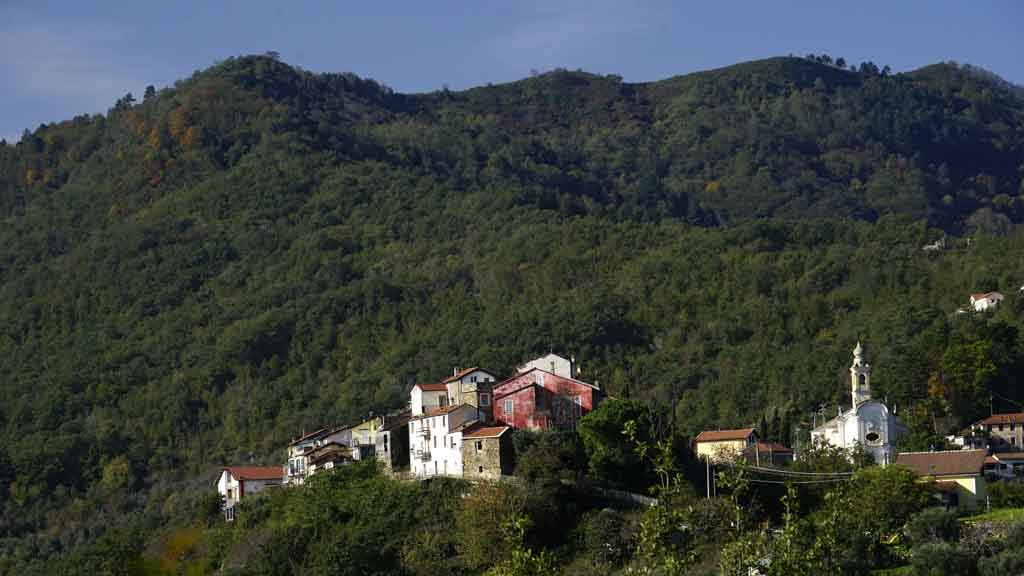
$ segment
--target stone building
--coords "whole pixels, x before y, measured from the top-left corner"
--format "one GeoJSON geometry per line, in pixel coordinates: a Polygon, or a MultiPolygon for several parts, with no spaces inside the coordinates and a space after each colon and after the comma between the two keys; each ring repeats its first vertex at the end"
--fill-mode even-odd
{"type": "Polygon", "coordinates": [[[511,460],[512,448],[510,442],[511,428],[507,426],[486,427],[482,426],[476,426],[462,433],[461,447],[462,455],[463,477],[470,479],[484,479],[495,480],[504,475],[510,474],[512,466],[511,460]]]}

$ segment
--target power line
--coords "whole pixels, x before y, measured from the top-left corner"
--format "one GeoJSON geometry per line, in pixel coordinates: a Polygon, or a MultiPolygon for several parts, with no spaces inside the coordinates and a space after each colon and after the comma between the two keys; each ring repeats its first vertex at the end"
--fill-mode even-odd
{"type": "Polygon", "coordinates": [[[797,477],[819,477],[823,476],[832,477],[851,477],[856,473],[852,472],[813,472],[793,471],[774,468],[770,468],[758,466],[749,466],[746,468],[765,473],[781,475],[787,475],[797,477]]]}
{"type": "Polygon", "coordinates": [[[848,482],[852,481],[852,478],[837,478],[839,479],[806,480],[795,480],[797,481],[789,480],[785,481],[779,480],[750,479],[746,480],[753,483],[772,484],[816,484],[827,483],[848,482]]]}

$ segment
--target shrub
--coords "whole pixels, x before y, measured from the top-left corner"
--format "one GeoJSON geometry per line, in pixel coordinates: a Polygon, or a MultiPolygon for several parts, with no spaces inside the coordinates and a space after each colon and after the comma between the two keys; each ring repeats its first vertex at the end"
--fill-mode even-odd
{"type": "Polygon", "coordinates": [[[954,544],[946,542],[935,542],[922,545],[915,549],[912,562],[912,574],[916,576],[972,576],[977,574],[975,559],[965,550],[954,544]]]}
{"type": "Polygon", "coordinates": [[[940,541],[945,542],[952,542],[958,540],[960,535],[960,525],[955,511],[932,507],[925,510],[913,517],[907,524],[906,533],[910,543],[914,547],[929,543],[940,541]]]}

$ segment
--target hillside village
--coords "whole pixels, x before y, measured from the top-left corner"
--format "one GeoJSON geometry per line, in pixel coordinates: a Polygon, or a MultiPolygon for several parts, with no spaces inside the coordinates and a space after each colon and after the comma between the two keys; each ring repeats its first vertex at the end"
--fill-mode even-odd
{"type": "MultiPolygon", "coordinates": [[[[573,430],[584,416],[596,409],[604,397],[599,386],[582,380],[576,360],[550,353],[520,365],[515,375],[500,381],[493,372],[479,367],[455,368],[452,375],[438,382],[413,385],[406,408],[350,425],[316,430],[297,437],[285,448],[287,460],[283,466],[229,466],[222,469],[217,485],[226,519],[233,520],[235,504],[247,496],[272,488],[303,485],[312,474],[372,458],[384,471],[401,478],[422,480],[442,476],[478,481],[497,481],[512,475],[515,457],[511,437],[518,430],[538,431],[573,430]]],[[[850,454],[860,451],[878,466],[899,465],[911,469],[923,479],[934,482],[935,498],[947,507],[975,510],[987,503],[986,482],[1015,479],[1024,476],[1024,413],[995,414],[976,422],[959,434],[946,437],[949,448],[915,453],[898,451],[897,442],[908,429],[886,403],[871,396],[872,367],[859,340],[852,352],[849,408],[810,430],[810,446],[832,446],[850,454]]],[[[739,462],[756,470],[773,468],[785,478],[785,470],[801,455],[789,447],[760,439],[756,427],[703,431],[693,439],[692,451],[708,467],[708,498],[713,488],[711,466],[734,466],[739,462]]]]}

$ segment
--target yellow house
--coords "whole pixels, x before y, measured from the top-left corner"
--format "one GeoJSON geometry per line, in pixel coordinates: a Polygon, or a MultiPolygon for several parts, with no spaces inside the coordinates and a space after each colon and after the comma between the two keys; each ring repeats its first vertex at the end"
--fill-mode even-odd
{"type": "Polygon", "coordinates": [[[968,510],[976,509],[987,497],[986,486],[983,471],[988,450],[954,450],[931,452],[907,452],[898,454],[896,464],[908,467],[916,472],[925,479],[934,481],[939,492],[949,495],[952,504],[968,510]]]}
{"type": "Polygon", "coordinates": [[[703,431],[694,439],[697,457],[716,461],[727,460],[737,455],[745,453],[749,448],[757,446],[757,434],[755,428],[745,428],[743,429],[703,431]]]}

